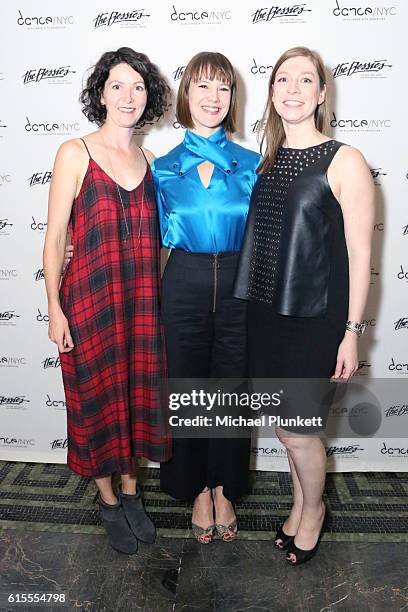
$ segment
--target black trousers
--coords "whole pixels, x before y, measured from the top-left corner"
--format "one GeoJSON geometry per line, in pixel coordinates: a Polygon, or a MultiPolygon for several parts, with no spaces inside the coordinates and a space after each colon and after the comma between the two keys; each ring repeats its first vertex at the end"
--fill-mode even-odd
{"type": "MultiPolygon", "coordinates": [[[[169,373],[169,378],[239,378],[247,376],[247,351],[246,302],[232,297],[232,289],[239,253],[222,253],[215,255],[204,253],[189,253],[179,250],[172,250],[163,276],[162,291],[162,317],[165,333],[169,373]]],[[[233,502],[247,492],[249,468],[250,438],[196,438],[191,439],[174,439],[173,444],[173,455],[171,461],[161,464],[161,489],[173,497],[180,499],[194,499],[206,486],[213,488],[220,485],[224,486],[224,495],[233,502]]]]}

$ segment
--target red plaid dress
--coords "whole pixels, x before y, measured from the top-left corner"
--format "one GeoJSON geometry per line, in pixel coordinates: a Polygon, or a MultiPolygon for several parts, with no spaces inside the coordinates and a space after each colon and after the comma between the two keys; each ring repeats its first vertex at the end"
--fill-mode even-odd
{"type": "Polygon", "coordinates": [[[74,472],[87,476],[97,477],[130,472],[135,458],[142,456],[161,463],[169,458],[171,449],[165,408],[162,399],[166,368],[164,340],[160,319],[159,295],[160,287],[158,226],[153,182],[149,164],[144,179],[144,200],[139,247],[138,240],[143,190],[142,183],[131,192],[120,187],[129,234],[128,238],[122,206],[115,183],[91,157],[81,190],[74,202],[70,224],[74,254],[63,279],[60,291],[61,306],[68,320],[75,348],[71,352],[60,354],[67,408],[68,444],[68,465],[74,472]]]}

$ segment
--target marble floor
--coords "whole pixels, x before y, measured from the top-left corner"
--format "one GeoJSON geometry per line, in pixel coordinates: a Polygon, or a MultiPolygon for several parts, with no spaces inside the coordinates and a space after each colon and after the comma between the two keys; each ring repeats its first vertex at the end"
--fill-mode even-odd
{"type": "Polygon", "coordinates": [[[216,612],[402,612],[408,611],[408,574],[407,567],[408,543],[322,542],[317,557],[301,567],[292,567],[284,561],[284,555],[269,542],[239,540],[227,544],[217,540],[205,547],[191,539],[159,537],[153,546],[140,544],[137,555],[124,556],[111,549],[102,534],[40,532],[15,529],[3,529],[0,533],[0,610],[6,612],[37,610],[43,612],[65,611],[120,612],[216,612]],[[8,603],[9,595],[19,593],[65,594],[65,603],[8,603]]]}

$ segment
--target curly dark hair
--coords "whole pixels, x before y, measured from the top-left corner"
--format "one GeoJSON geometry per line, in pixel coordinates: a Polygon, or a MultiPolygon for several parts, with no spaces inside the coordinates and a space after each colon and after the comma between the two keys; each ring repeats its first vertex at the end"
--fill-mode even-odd
{"type": "Polygon", "coordinates": [[[115,51],[108,51],[103,54],[93,68],[84,88],[80,95],[79,100],[82,105],[82,111],[89,121],[93,122],[100,126],[104,123],[106,116],[106,109],[100,100],[103,89],[111,68],[122,63],[126,63],[142,76],[147,90],[147,104],[135,127],[143,127],[146,123],[155,119],[158,120],[166,112],[170,105],[170,89],[165,80],[161,75],[158,69],[145,54],[137,52],[128,47],[122,47],[115,51]]]}

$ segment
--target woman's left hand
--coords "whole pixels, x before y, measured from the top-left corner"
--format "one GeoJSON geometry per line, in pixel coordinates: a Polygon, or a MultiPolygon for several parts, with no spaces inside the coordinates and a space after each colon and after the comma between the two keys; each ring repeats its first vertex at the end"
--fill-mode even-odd
{"type": "Polygon", "coordinates": [[[358,353],[357,346],[358,336],[353,332],[346,331],[345,335],[340,345],[338,350],[336,368],[332,378],[341,380],[342,381],[348,381],[358,369],[358,353]]]}

